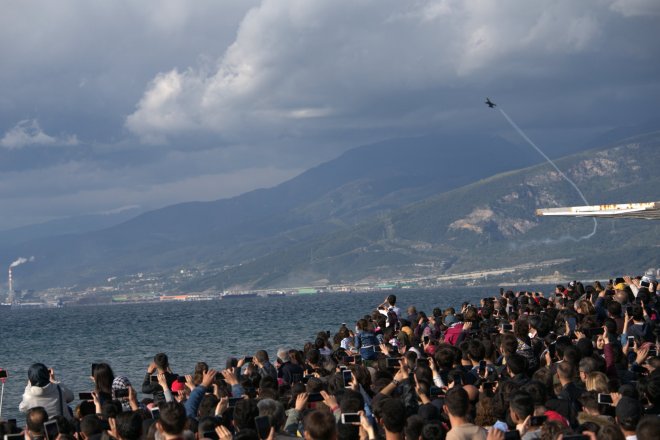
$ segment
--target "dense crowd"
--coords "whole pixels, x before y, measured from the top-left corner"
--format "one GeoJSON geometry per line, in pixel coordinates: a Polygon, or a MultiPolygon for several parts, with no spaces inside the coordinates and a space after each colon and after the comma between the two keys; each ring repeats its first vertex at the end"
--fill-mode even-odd
{"type": "Polygon", "coordinates": [[[463,303],[459,308],[435,309],[426,313],[411,306],[403,313],[393,294],[353,326],[342,325],[334,335],[323,331],[300,349],[279,348],[272,358],[265,349],[240,359],[228,358],[226,367],[218,371],[199,361],[191,375],[179,375],[171,370],[166,353],[157,353],[146,369],[142,382],[133,386],[127,377],[116,375],[107,363],[92,364],[93,393],[79,395],[74,407],[74,395],[44,364],[34,364],[27,369],[28,383],[18,409],[27,415],[21,429],[14,420],[0,423],[0,434],[13,439],[79,440],[270,439],[301,437],[312,440],[351,439],[490,439],[660,439],[660,359],[657,354],[660,331],[660,305],[656,296],[658,282],[651,274],[586,285],[573,281],[551,293],[500,291],[499,295],[482,299],[479,304],[463,303]],[[139,399],[136,388],[149,397],[139,399]]]}

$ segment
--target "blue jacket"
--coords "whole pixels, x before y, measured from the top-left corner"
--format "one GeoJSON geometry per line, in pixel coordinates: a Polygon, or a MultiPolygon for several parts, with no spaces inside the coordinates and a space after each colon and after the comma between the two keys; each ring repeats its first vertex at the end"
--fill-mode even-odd
{"type": "Polygon", "coordinates": [[[360,331],[355,335],[355,348],[359,349],[362,359],[369,360],[373,360],[377,357],[375,348],[379,345],[379,341],[375,334],[370,332],[360,331]]]}

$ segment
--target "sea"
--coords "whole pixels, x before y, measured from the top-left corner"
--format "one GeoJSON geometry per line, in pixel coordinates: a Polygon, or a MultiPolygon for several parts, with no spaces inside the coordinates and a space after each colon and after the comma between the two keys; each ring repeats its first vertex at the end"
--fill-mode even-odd
{"type": "Polygon", "coordinates": [[[195,302],[179,302],[86,306],[39,309],[0,309],[0,369],[7,370],[8,376],[3,385],[1,419],[16,418],[22,427],[25,416],[17,411],[27,380],[27,370],[32,363],[41,362],[54,369],[57,380],[71,389],[77,398],[79,392],[89,392],[94,388],[90,377],[91,363],[108,362],[117,376],[127,376],[138,393],[147,368],[156,353],[167,352],[173,372],[181,375],[192,374],[196,362],[203,361],[213,368],[223,368],[228,358],[254,354],[256,350],[266,349],[273,361],[279,347],[302,349],[306,342],[313,341],[318,332],[329,330],[333,335],[343,323],[353,329],[357,320],[374,310],[389,293],[395,293],[403,314],[410,304],[430,315],[434,307],[459,307],[465,300],[477,305],[482,297],[499,295],[499,287],[476,287],[429,290],[399,290],[395,292],[335,293],[273,297],[254,297],[195,302]]]}

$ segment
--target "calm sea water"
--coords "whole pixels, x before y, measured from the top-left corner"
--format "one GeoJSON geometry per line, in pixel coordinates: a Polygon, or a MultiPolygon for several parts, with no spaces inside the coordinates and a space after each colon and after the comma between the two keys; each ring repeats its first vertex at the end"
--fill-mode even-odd
{"type": "MultiPolygon", "coordinates": [[[[0,310],[0,367],[9,371],[5,385],[2,418],[18,418],[21,426],[25,418],[17,410],[27,379],[27,369],[33,362],[41,362],[54,369],[58,379],[76,393],[91,391],[90,369],[93,362],[105,361],[111,365],[116,375],[126,375],[139,392],[147,366],[157,352],[167,352],[174,373],[191,374],[196,362],[204,361],[214,368],[224,367],[227,357],[252,354],[259,349],[267,349],[273,360],[277,347],[302,348],[305,342],[313,340],[319,331],[330,330],[333,334],[344,321],[352,329],[356,320],[373,310],[387,296],[382,293],[328,294],[267,298],[252,298],[199,302],[77,307],[54,309],[22,309],[0,310]]],[[[397,291],[398,304],[403,310],[411,304],[428,313],[435,307],[459,306],[462,301],[477,301],[483,297],[498,294],[499,288],[471,288],[446,291],[397,291]]]]}

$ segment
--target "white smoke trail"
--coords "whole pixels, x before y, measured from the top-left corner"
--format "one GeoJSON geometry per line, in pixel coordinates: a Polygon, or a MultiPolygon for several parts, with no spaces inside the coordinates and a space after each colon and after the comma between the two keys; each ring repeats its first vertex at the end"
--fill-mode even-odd
{"type": "Polygon", "coordinates": [[[35,259],[34,255],[29,258],[19,257],[18,259],[11,263],[9,267],[10,269],[25,263],[29,262],[33,262],[35,259]]]}
{"type": "MultiPolygon", "coordinates": [[[[590,205],[583,193],[573,181],[559,169],[555,163],[527,136],[507,114],[500,106],[499,110],[500,112],[523,139],[537,151],[577,192],[586,205],[590,205]]],[[[566,237],[562,237],[562,241],[567,240],[579,241],[588,239],[595,235],[598,225],[596,217],[592,217],[594,224],[593,231],[585,236],[582,236],[576,239],[570,236],[566,237]]]]}

